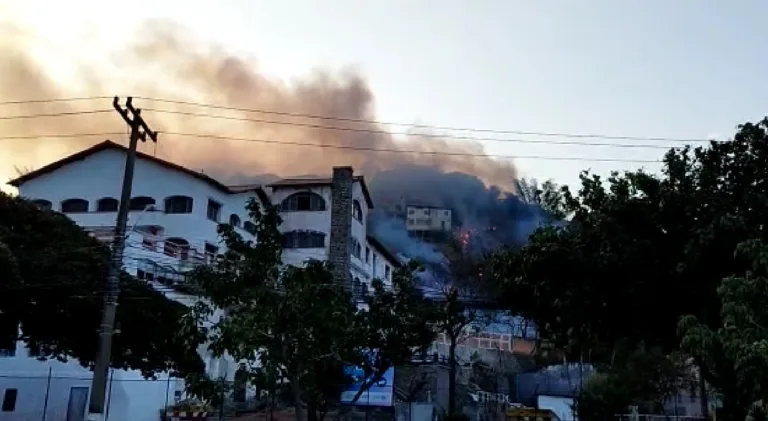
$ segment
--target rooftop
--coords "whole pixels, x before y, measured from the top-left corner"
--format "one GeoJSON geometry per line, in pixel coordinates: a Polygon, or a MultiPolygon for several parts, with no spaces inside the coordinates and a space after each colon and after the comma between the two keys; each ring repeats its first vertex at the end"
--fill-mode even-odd
{"type": "MultiPolygon", "coordinates": [[[[300,187],[324,186],[332,184],[333,180],[332,178],[317,177],[301,177],[299,178],[285,178],[266,185],[266,186],[274,189],[300,187]]],[[[373,209],[374,205],[363,176],[359,175],[354,177],[354,181],[359,182],[362,188],[368,207],[373,209]]]]}

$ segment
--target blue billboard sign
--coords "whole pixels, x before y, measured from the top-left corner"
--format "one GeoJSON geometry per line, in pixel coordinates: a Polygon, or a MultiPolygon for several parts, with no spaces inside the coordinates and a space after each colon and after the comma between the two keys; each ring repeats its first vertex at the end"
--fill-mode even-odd
{"type": "MultiPolygon", "coordinates": [[[[394,366],[386,371],[382,377],[376,384],[372,385],[364,392],[360,396],[354,405],[369,406],[393,406],[394,378],[394,366]]],[[[341,403],[350,404],[361,388],[362,384],[365,379],[365,375],[362,369],[357,367],[347,367],[346,373],[353,378],[353,384],[345,391],[341,394],[341,403]]]]}

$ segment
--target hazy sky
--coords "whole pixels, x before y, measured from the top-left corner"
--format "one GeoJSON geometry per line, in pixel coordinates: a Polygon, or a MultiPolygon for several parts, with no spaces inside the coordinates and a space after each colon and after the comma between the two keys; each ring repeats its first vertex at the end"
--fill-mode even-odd
{"type": "MultiPolygon", "coordinates": [[[[0,15],[58,40],[83,36],[83,26],[100,30],[87,35],[105,44],[122,43],[134,27],[150,18],[170,18],[233,51],[257,59],[263,71],[288,81],[306,74],[316,68],[339,69],[352,66],[366,76],[376,97],[377,118],[384,121],[413,122],[442,126],[696,139],[731,135],[736,124],[760,118],[768,112],[768,59],[766,54],[768,2],[756,0],[536,0],[355,0],[230,0],[208,1],[134,0],[130,2],[3,0],[0,15]]],[[[492,154],[651,160],[661,157],[663,150],[486,142],[487,151],[492,154]]],[[[656,170],[656,164],[574,162],[522,159],[514,161],[523,176],[573,183],[579,171],[590,167],[598,171],[644,166],[656,170]]],[[[503,137],[533,139],[537,137],[508,135],[503,137]]],[[[612,140],[616,143],[643,143],[638,141],[612,140]]]]}

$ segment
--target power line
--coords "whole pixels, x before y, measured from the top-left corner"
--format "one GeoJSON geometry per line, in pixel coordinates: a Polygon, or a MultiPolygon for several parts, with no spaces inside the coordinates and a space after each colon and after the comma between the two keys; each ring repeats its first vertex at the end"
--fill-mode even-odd
{"type": "Polygon", "coordinates": [[[104,113],[112,112],[114,110],[104,109],[98,109],[100,110],[95,110],[73,111],[69,112],[49,113],[43,113],[20,115],[4,116],[0,116],[0,120],[28,119],[36,118],[55,117],[67,116],[82,115],[104,113]]]}
{"type": "MultiPolygon", "coordinates": [[[[565,157],[558,157],[542,155],[515,155],[493,154],[475,154],[460,152],[423,151],[406,149],[378,148],[357,146],[284,141],[265,139],[195,133],[171,132],[159,131],[164,135],[209,139],[241,141],[280,145],[364,151],[365,152],[398,153],[438,156],[460,156],[474,158],[534,159],[539,160],[571,161],[588,162],[614,162],[637,163],[658,163],[662,160],[646,160],[611,158],[565,157]]],[[[66,138],[112,136],[123,136],[125,133],[113,132],[106,132],[102,133],[64,134],[29,135],[0,136],[0,140],[26,140],[52,138],[66,138]]],[[[563,144],[558,142],[552,142],[548,144],[563,144]]],[[[662,149],[669,149],[672,147],[665,147],[662,149]]]]}
{"type": "Polygon", "coordinates": [[[695,142],[707,142],[707,139],[691,139],[660,137],[622,136],[617,136],[601,134],[550,132],[524,131],[520,130],[473,128],[401,123],[363,119],[326,116],[302,113],[285,112],[270,110],[236,107],[177,100],[172,100],[149,97],[136,96],[133,98],[154,102],[201,107],[205,108],[285,116],[357,123],[387,125],[437,130],[456,131],[462,131],[493,134],[533,135],[551,137],[584,138],[597,138],[611,140],[630,140],[655,141],[682,142],[686,143],[695,142]]]}
{"type": "Polygon", "coordinates": [[[51,103],[74,102],[78,101],[99,100],[103,100],[107,99],[111,101],[113,98],[113,96],[91,96],[89,97],[78,97],[60,98],[46,99],[30,100],[26,100],[4,101],[0,102],[0,106],[5,105],[23,105],[32,104],[51,103]]]}
{"type": "Polygon", "coordinates": [[[539,155],[514,155],[492,154],[476,154],[457,152],[424,151],[400,149],[364,147],[343,145],[323,144],[307,143],[303,142],[281,141],[263,139],[213,135],[192,133],[170,132],[160,132],[163,134],[191,137],[252,142],[272,144],[348,150],[353,150],[371,152],[416,154],[421,155],[444,156],[458,156],[479,158],[531,159],[565,161],[608,162],[643,163],[658,163],[662,161],[658,160],[645,160],[612,158],[563,157],[558,157],[539,155]]]}
{"type": "MultiPolygon", "coordinates": [[[[523,135],[550,137],[581,138],[593,138],[611,140],[630,140],[685,143],[698,143],[711,141],[707,139],[694,139],[663,137],[626,136],[610,135],[595,133],[577,133],[529,131],[505,129],[492,129],[433,125],[380,121],[367,119],[337,117],[303,113],[285,112],[273,110],[227,106],[214,104],[138,96],[134,98],[153,102],[200,107],[204,108],[283,116],[321,120],[406,127],[435,130],[469,132],[492,134],[523,135]]],[[[7,101],[0,103],[0,105],[17,105],[43,103],[57,103],[96,100],[111,100],[113,96],[94,96],[90,97],[79,97],[48,99],[7,101]]],[[[183,112],[167,110],[145,109],[160,112],[183,114],[183,112]]],[[[227,116],[202,115],[215,118],[227,118],[227,116]]],[[[14,118],[31,118],[35,116],[22,116],[14,118]]],[[[273,124],[286,124],[283,122],[276,122],[273,124]]],[[[82,112],[75,112],[75,114],[82,114],[82,112]]]]}
{"type": "MultiPolygon", "coordinates": [[[[503,138],[468,136],[463,136],[447,134],[425,134],[402,132],[392,132],[384,130],[333,126],[329,126],[318,124],[282,121],[218,115],[148,108],[144,108],[143,111],[162,113],[218,119],[253,122],[258,123],[282,125],[340,131],[398,136],[405,136],[438,139],[446,139],[470,141],[483,141],[506,142],[538,144],[559,145],[596,146],[610,147],[633,148],[669,149],[669,146],[648,144],[622,144],[599,142],[569,141],[555,141],[551,140],[503,138]]],[[[697,142],[704,142],[700,140],[697,142]]]]}

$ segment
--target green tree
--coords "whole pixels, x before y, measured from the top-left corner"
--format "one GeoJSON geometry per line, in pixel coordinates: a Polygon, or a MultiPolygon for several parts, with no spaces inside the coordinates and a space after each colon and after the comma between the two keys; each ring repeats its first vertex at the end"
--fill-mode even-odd
{"type": "Polygon", "coordinates": [[[248,208],[258,242],[246,241],[228,225],[221,225],[218,230],[227,248],[214,265],[198,269],[190,278],[208,302],[202,301],[197,305],[197,317],[201,326],[222,308],[224,313],[208,330],[211,349],[218,355],[230,355],[255,377],[277,377],[286,381],[295,407],[297,420],[321,420],[353,380],[345,372],[345,367],[356,366],[363,370],[362,386],[352,401],[356,400],[372,385],[380,381],[389,368],[408,362],[413,352],[430,344],[434,338],[428,304],[413,284],[411,268],[397,270],[393,277],[393,288],[385,289],[382,281],[374,280],[372,293],[360,300],[333,278],[327,263],[312,260],[302,267],[282,266],[281,261],[280,216],[272,205],[262,209],[256,201],[251,201],[248,208]]]}
{"type": "MultiPolygon", "coordinates": [[[[96,355],[103,289],[107,272],[109,251],[105,245],[90,236],[65,216],[51,211],[43,211],[24,199],[0,193],[0,324],[3,328],[0,334],[3,343],[11,344],[20,339],[25,342],[33,354],[41,358],[76,359],[84,366],[92,366],[96,355]]],[[[195,332],[185,331],[187,307],[167,298],[142,281],[124,275],[121,280],[121,293],[117,321],[120,332],[115,336],[112,358],[112,367],[141,370],[147,377],[166,370],[182,375],[201,372],[204,367],[198,353],[195,332]]]]}
{"type": "Polygon", "coordinates": [[[764,398],[768,392],[768,248],[761,240],[744,242],[737,249],[737,256],[748,258],[752,263],[751,269],[742,276],[732,276],[724,279],[718,291],[721,301],[721,325],[714,329],[702,323],[693,315],[683,318],[679,324],[683,349],[702,362],[706,379],[722,394],[723,416],[730,420],[742,420],[753,403],[764,398]]]}
{"type": "Polygon", "coordinates": [[[763,210],[768,202],[768,179],[764,170],[768,162],[768,120],[741,125],[732,140],[692,148],[672,149],[664,156],[662,174],[654,175],[639,171],[614,173],[606,179],[587,173],[582,174],[580,190],[575,193],[564,187],[561,208],[571,217],[566,227],[547,227],[537,230],[523,248],[498,253],[485,273],[505,286],[502,301],[512,310],[536,322],[542,335],[555,346],[566,349],[571,358],[584,358],[593,362],[611,362],[616,343],[644,344],[671,353],[679,347],[677,324],[681,317],[689,314],[710,328],[718,326],[721,303],[716,291],[723,277],[743,273],[749,266],[732,255],[738,243],[754,238],[765,240],[768,215],[763,210]]]}

